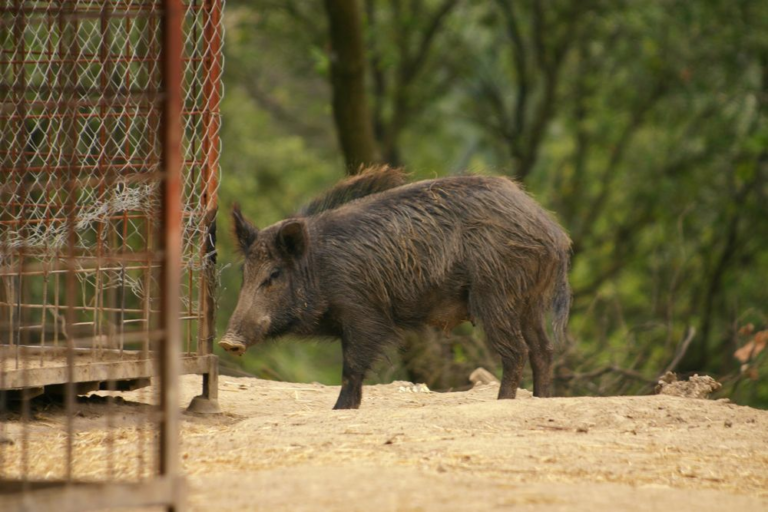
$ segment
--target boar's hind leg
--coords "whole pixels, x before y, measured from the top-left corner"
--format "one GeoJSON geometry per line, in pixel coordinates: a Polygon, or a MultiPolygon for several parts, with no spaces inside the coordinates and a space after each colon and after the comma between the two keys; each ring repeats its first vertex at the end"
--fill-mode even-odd
{"type": "Polygon", "coordinates": [[[384,321],[375,322],[372,316],[357,316],[354,327],[345,327],[342,341],[343,363],[341,392],[333,409],[358,409],[362,399],[362,386],[365,375],[372,365],[381,354],[385,345],[395,340],[394,329],[384,321]]]}
{"type": "Polygon", "coordinates": [[[547,334],[544,325],[544,317],[540,308],[532,307],[527,309],[522,320],[523,334],[529,349],[530,359],[534,383],[534,396],[541,397],[551,396],[551,380],[552,362],[554,349],[552,343],[547,334]]]}
{"type": "Polygon", "coordinates": [[[498,396],[499,399],[512,399],[516,397],[516,392],[520,385],[524,366],[527,354],[527,349],[519,326],[514,322],[510,322],[511,325],[502,329],[494,329],[490,335],[486,327],[486,335],[490,343],[501,355],[503,373],[498,396]]]}
{"type": "Polygon", "coordinates": [[[486,299],[479,301],[473,301],[472,312],[477,311],[477,316],[483,325],[488,345],[498,352],[501,357],[503,373],[498,396],[499,399],[513,399],[520,384],[527,353],[527,349],[519,321],[511,307],[499,307],[506,303],[506,299],[502,300],[490,300],[486,299]]]}

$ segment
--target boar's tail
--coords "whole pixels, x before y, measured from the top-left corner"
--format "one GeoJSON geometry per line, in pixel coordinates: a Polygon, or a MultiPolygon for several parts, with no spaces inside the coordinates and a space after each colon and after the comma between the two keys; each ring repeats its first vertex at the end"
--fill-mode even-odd
{"type": "Polygon", "coordinates": [[[571,303],[571,292],[568,280],[568,273],[570,265],[570,261],[569,254],[565,253],[562,258],[557,273],[554,292],[551,305],[553,312],[552,324],[556,343],[561,344],[565,342],[566,338],[566,331],[568,322],[571,303]]]}

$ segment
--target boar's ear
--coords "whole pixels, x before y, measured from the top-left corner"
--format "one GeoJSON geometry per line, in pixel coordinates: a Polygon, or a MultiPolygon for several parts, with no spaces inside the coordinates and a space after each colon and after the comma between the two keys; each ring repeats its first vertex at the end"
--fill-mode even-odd
{"type": "Polygon", "coordinates": [[[246,253],[248,249],[258,236],[258,229],[245,219],[238,204],[234,204],[232,212],[234,230],[239,247],[242,252],[246,253]]]}
{"type": "Polygon", "coordinates": [[[290,220],[281,226],[277,235],[277,246],[284,257],[291,258],[299,258],[304,255],[307,245],[307,232],[305,224],[302,220],[290,220]]]}

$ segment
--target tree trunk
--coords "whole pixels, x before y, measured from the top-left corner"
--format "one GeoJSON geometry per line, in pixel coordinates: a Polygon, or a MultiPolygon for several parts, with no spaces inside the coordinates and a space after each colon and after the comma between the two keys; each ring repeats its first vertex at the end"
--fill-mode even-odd
{"type": "Polygon", "coordinates": [[[333,114],[340,146],[345,158],[347,174],[355,174],[361,166],[378,161],[370,114],[367,103],[365,84],[365,50],[363,42],[361,15],[356,0],[325,0],[325,7],[328,15],[331,47],[330,53],[333,114]]]}

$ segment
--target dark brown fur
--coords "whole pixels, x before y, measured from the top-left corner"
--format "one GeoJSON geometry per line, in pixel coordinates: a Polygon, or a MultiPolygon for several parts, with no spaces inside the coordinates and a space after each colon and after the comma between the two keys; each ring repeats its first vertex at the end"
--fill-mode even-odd
{"type": "Polygon", "coordinates": [[[260,340],[287,334],[331,336],[341,338],[344,362],[342,388],[335,408],[357,408],[361,402],[363,377],[386,345],[400,340],[404,331],[430,325],[446,329],[466,320],[483,325],[488,343],[500,354],[504,371],[498,398],[515,398],[525,360],[529,356],[534,376],[534,393],[538,396],[549,396],[553,348],[543,324],[546,311],[554,308],[555,335],[562,336],[567,320],[570,298],[567,277],[571,241],[557,223],[511,180],[496,177],[464,176],[422,181],[381,191],[330,207],[314,209],[314,215],[289,219],[259,231],[235,212],[238,237],[246,255],[243,289],[221,346],[239,353],[260,340]]]}
{"type": "Polygon", "coordinates": [[[349,177],[339,183],[327,192],[304,207],[299,211],[298,216],[311,216],[337,207],[357,199],[397,187],[406,184],[406,176],[401,168],[394,168],[384,165],[379,166],[373,166],[361,169],[357,175],[349,177]]]}

